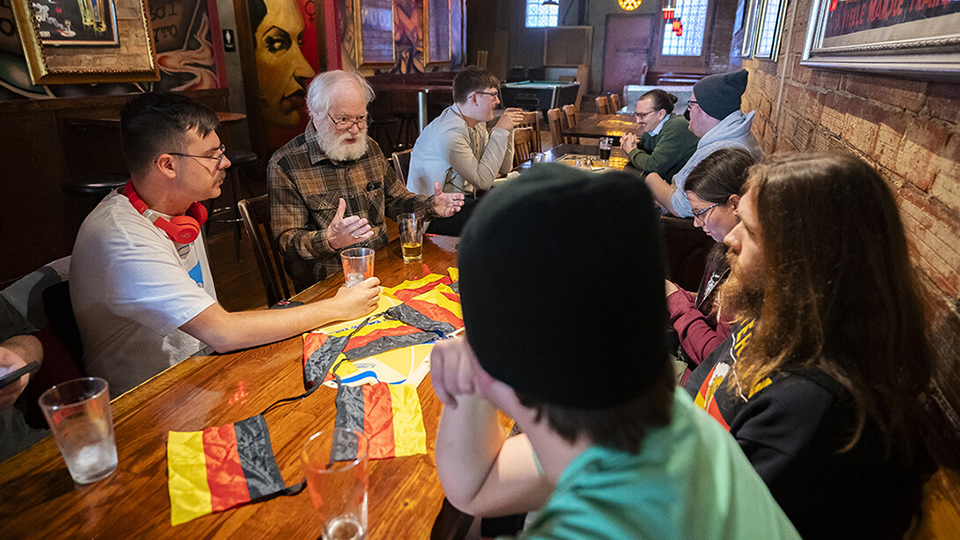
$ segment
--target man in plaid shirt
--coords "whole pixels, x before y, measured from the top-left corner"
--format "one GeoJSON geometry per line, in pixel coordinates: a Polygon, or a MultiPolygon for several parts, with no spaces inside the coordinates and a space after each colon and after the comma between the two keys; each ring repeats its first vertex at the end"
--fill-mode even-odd
{"type": "Polygon", "coordinates": [[[401,213],[415,212],[427,218],[451,216],[462,208],[464,196],[460,193],[442,193],[440,185],[436,182],[434,196],[417,195],[409,192],[398,178],[376,142],[367,137],[368,118],[366,106],[374,97],[374,92],[362,77],[356,73],[337,70],[320,74],[311,82],[307,96],[307,106],[311,119],[304,133],[293,139],[274,154],[268,165],[268,185],[271,204],[271,220],[287,270],[299,291],[340,269],[339,251],[357,244],[377,249],[387,244],[384,216],[394,219],[401,213]]]}

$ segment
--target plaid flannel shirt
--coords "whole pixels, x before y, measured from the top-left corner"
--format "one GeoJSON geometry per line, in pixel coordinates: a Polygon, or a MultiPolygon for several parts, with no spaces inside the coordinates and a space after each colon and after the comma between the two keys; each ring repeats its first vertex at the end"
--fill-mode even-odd
{"type": "Polygon", "coordinates": [[[432,197],[410,193],[399,179],[376,142],[368,138],[367,153],[355,162],[335,162],[320,148],[314,124],[309,123],[304,133],[291,140],[273,155],[267,167],[267,173],[272,227],[282,253],[287,272],[293,280],[297,290],[301,290],[342,269],[338,251],[330,246],[326,231],[335,216],[340,198],[346,201],[345,217],[356,215],[367,219],[375,235],[371,239],[349,247],[364,246],[378,249],[388,244],[384,216],[394,219],[401,213],[415,212],[429,218],[435,216],[432,197]]]}

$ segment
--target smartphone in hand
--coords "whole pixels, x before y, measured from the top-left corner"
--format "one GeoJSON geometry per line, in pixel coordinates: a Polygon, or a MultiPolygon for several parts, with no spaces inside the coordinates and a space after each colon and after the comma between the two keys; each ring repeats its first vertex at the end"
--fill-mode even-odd
{"type": "Polygon", "coordinates": [[[26,373],[33,374],[38,370],[40,366],[36,361],[32,361],[23,367],[3,375],[0,379],[0,389],[4,388],[17,381],[26,373]]]}

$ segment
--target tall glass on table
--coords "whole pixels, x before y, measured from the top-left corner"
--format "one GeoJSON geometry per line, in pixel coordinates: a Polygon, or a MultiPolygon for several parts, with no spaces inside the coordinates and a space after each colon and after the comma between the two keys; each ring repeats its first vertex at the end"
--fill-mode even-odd
{"type": "Polygon", "coordinates": [[[368,518],[367,510],[368,488],[368,440],[364,434],[355,430],[340,428],[315,433],[304,446],[301,456],[301,463],[312,503],[323,523],[322,540],[360,540],[366,537],[368,518]]]}
{"type": "Polygon", "coordinates": [[[53,386],[41,395],[39,403],[49,425],[72,478],[78,484],[88,484],[105,478],[115,471],[118,463],[108,386],[104,379],[91,377],[72,380],[53,386]]]}
{"type": "Polygon", "coordinates": [[[397,220],[401,244],[402,255],[404,262],[412,262],[421,260],[422,256],[422,245],[425,226],[424,220],[416,214],[412,213],[405,213],[399,215],[397,220]]]}

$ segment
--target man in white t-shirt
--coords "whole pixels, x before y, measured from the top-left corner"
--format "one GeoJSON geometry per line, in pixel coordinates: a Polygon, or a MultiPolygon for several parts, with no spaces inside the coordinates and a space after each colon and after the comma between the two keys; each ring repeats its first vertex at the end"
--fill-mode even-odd
{"type": "Polygon", "coordinates": [[[82,223],[73,252],[70,280],[71,297],[81,335],[86,372],[107,379],[115,397],[208,346],[220,353],[281,340],[337,320],[359,317],[375,308],[379,295],[379,281],[373,277],[350,289],[342,288],[334,298],[288,309],[228,313],[217,301],[204,243],[199,233],[207,211],[197,202],[218,197],[229,163],[215,129],[219,121],[215,112],[185,97],[167,93],[152,93],[137,97],[125,106],[121,116],[122,148],[132,177],[124,189],[109,194],[82,223]]]}

